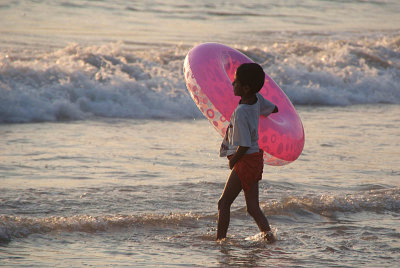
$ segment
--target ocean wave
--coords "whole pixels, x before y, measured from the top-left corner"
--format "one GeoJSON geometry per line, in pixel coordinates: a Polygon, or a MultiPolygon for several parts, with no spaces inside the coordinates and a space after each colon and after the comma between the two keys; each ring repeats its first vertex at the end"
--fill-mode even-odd
{"type": "MultiPolygon", "coordinates": [[[[185,56],[190,47],[168,47],[160,49],[137,50],[127,49],[122,42],[101,46],[84,46],[73,44],[61,49],[52,51],[22,50],[17,49],[4,52],[0,60],[0,123],[76,120],[80,120],[95,117],[128,118],[157,118],[178,119],[202,117],[187,92],[182,74],[182,64],[185,56]]],[[[237,47],[243,52],[262,65],[267,73],[280,85],[295,105],[344,105],[381,103],[400,104],[400,35],[395,32],[383,36],[375,34],[344,39],[331,38],[327,36],[309,40],[294,38],[277,42],[268,42],[251,47],[237,47]]]]}
{"type": "MultiPolygon", "coordinates": [[[[6,215],[0,215],[0,242],[6,243],[15,238],[25,237],[37,233],[64,232],[85,232],[89,233],[110,231],[127,228],[149,227],[154,226],[166,228],[180,228],[183,226],[195,226],[199,220],[213,221],[217,218],[216,214],[196,213],[188,212],[189,213],[152,214],[130,215],[103,215],[97,216],[83,215],[42,217],[44,218],[6,215]]],[[[307,215],[311,213],[325,216],[329,216],[336,212],[350,213],[354,213],[366,211],[375,213],[400,212],[400,188],[387,189],[373,190],[340,196],[342,195],[324,194],[318,195],[292,196],[286,197],[279,201],[273,201],[262,204],[262,208],[267,215],[307,215]]],[[[233,218],[236,214],[237,213],[233,213],[233,218]]]]}
{"type": "Polygon", "coordinates": [[[0,215],[0,242],[8,242],[15,238],[25,237],[35,233],[66,232],[85,232],[90,233],[114,230],[124,228],[146,226],[153,226],[164,227],[180,225],[191,222],[201,216],[190,213],[183,214],[175,213],[167,215],[148,214],[138,215],[107,215],[101,216],[77,215],[66,217],[57,216],[41,218],[14,216],[0,215]]]}
{"type": "Polygon", "coordinates": [[[152,53],[141,56],[128,52],[124,52],[119,44],[99,47],[83,47],[73,44],[63,49],[52,52],[45,52],[41,54],[21,53],[17,55],[5,55],[0,64],[0,123],[58,121],[87,119],[93,117],[130,118],[172,118],[176,119],[200,117],[200,113],[188,95],[181,74],[183,56],[173,59],[173,51],[169,51],[168,55],[159,54],[154,57],[152,53]]]}
{"type": "Polygon", "coordinates": [[[390,189],[372,190],[366,192],[362,192],[351,194],[342,195],[324,194],[319,195],[291,196],[286,197],[279,201],[268,202],[263,205],[263,209],[270,215],[289,215],[293,213],[313,213],[321,215],[328,216],[336,212],[341,212],[345,213],[350,212],[359,212],[366,211],[378,213],[389,212],[400,212],[400,188],[394,188],[390,189]]]}
{"type": "Polygon", "coordinates": [[[283,90],[295,104],[304,105],[343,106],[357,104],[374,104],[379,103],[400,104],[400,34],[396,32],[381,35],[371,34],[367,36],[343,37],[331,36],[311,38],[295,41],[280,41],[261,48],[245,48],[244,52],[257,61],[261,63],[266,71],[283,90]]]}

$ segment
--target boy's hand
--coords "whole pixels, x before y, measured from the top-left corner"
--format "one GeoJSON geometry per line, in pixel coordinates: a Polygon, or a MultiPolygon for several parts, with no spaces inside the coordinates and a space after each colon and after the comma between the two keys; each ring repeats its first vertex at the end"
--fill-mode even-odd
{"type": "Polygon", "coordinates": [[[229,163],[230,170],[231,168],[232,170],[237,161],[239,161],[242,156],[246,153],[249,148],[250,147],[239,146],[234,155],[230,158],[229,163]]]}

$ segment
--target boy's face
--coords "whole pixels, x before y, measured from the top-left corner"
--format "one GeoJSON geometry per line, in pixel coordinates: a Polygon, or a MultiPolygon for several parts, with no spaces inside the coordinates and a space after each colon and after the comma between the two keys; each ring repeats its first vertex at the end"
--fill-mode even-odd
{"type": "Polygon", "coordinates": [[[234,80],[232,84],[233,86],[234,95],[237,96],[243,97],[244,96],[248,93],[250,87],[242,85],[238,79],[237,78],[236,73],[234,79],[234,80]]]}

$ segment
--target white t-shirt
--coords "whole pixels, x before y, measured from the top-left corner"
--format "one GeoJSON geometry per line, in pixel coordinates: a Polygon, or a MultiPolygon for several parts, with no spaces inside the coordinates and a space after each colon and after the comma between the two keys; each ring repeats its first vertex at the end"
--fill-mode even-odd
{"type": "Polygon", "coordinates": [[[239,104],[231,116],[230,123],[228,127],[220,149],[220,156],[223,157],[231,155],[235,153],[238,147],[238,146],[249,147],[246,154],[254,153],[259,151],[258,139],[259,139],[258,133],[259,121],[259,115],[267,116],[272,113],[275,108],[274,104],[264,98],[261,94],[257,93],[257,102],[251,105],[245,104],[239,104]]]}

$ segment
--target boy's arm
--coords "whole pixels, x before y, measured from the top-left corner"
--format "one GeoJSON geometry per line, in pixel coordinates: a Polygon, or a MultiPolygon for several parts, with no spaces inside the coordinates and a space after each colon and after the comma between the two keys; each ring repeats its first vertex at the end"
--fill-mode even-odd
{"type": "Polygon", "coordinates": [[[229,163],[230,170],[231,168],[232,170],[234,166],[241,158],[247,151],[249,148],[250,147],[239,146],[234,155],[230,158],[229,163]]]}

